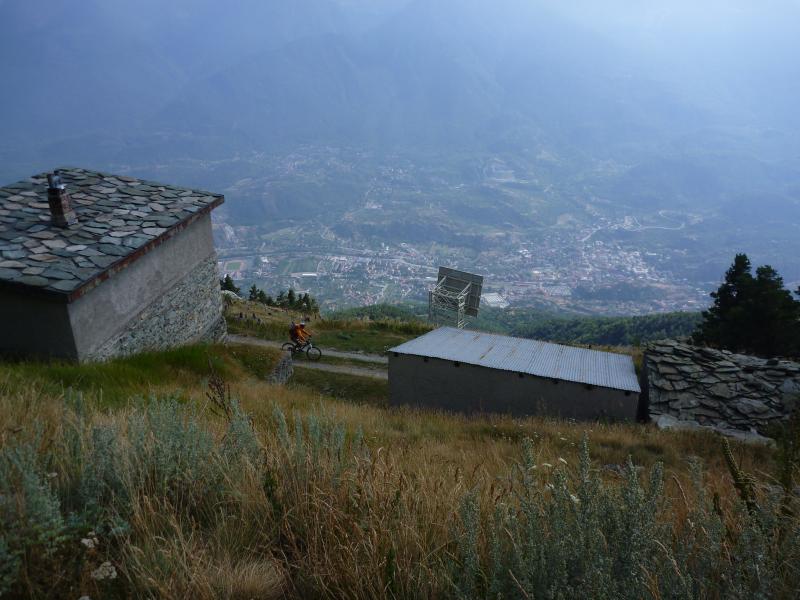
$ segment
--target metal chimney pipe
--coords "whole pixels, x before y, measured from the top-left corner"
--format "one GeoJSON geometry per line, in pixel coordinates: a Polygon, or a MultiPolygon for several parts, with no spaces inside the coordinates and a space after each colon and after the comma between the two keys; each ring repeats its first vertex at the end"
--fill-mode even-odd
{"type": "Polygon", "coordinates": [[[48,200],[51,217],[51,222],[56,226],[64,228],[76,225],[78,221],[76,214],[72,208],[70,199],[65,186],[58,171],[56,171],[52,174],[48,174],[48,200]]]}

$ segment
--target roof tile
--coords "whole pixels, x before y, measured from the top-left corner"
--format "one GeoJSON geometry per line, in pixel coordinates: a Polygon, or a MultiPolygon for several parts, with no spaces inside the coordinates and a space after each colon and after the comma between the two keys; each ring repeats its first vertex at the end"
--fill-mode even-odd
{"type": "Polygon", "coordinates": [[[0,283],[28,286],[64,295],[100,277],[111,265],[136,252],[142,247],[198,213],[212,209],[224,200],[219,194],[145,181],[126,176],[112,175],[76,168],[58,169],[78,217],[78,225],[65,229],[51,225],[47,198],[47,174],[41,174],[0,188],[0,283]],[[65,273],[75,279],[64,279],[65,273]],[[35,273],[31,270],[45,268],[35,273]]]}

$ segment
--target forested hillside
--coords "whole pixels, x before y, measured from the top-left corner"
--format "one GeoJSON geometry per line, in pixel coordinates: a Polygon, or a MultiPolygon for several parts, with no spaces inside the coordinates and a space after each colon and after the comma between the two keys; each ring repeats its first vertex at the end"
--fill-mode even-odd
{"type": "MultiPolygon", "coordinates": [[[[515,309],[484,309],[480,317],[469,326],[516,336],[563,343],[629,346],[652,340],[688,336],[693,332],[700,320],[700,314],[681,312],[628,317],[564,317],[533,310],[515,309]]],[[[422,320],[426,318],[425,309],[420,305],[376,305],[339,311],[329,316],[333,318],[362,318],[379,319],[422,320]]]]}

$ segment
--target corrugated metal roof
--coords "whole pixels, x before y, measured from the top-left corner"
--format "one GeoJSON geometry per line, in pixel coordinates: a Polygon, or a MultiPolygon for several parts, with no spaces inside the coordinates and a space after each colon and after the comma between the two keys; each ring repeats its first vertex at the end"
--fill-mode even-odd
{"type": "Polygon", "coordinates": [[[533,340],[447,327],[442,327],[389,350],[395,353],[435,358],[548,378],[552,378],[639,393],[640,389],[632,358],[626,355],[573,347],[533,340]]]}

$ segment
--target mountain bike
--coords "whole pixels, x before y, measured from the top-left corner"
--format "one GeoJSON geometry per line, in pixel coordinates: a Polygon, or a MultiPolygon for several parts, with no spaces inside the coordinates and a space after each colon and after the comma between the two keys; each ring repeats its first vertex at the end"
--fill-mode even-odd
{"type": "Polygon", "coordinates": [[[282,345],[281,350],[291,352],[293,357],[298,354],[305,354],[308,360],[315,361],[319,360],[322,355],[321,349],[313,345],[312,341],[310,339],[303,343],[287,342],[282,345]]]}

